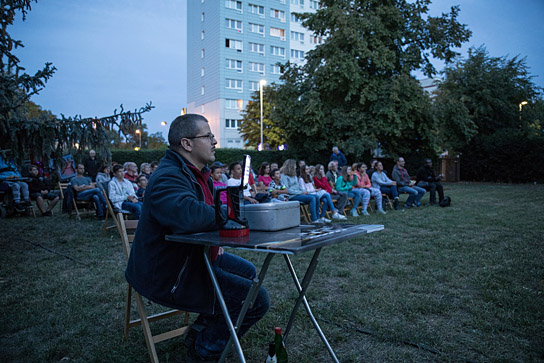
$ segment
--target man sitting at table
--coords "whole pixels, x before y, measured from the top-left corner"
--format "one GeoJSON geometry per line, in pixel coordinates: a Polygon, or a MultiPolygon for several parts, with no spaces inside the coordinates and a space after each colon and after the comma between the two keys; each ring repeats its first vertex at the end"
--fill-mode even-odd
{"type": "MultiPolygon", "coordinates": [[[[165,240],[166,234],[186,234],[213,230],[217,229],[213,204],[213,186],[207,165],[215,160],[215,146],[217,142],[210,129],[207,119],[200,115],[188,114],[176,118],[172,123],[168,135],[169,147],[157,170],[153,173],[147,186],[140,221],[132,247],[125,275],[132,287],[142,295],[162,305],[182,310],[201,313],[186,336],[187,359],[193,361],[218,359],[230,337],[229,331],[205,265],[202,245],[171,242],[165,240]]],[[[221,248],[211,247],[209,256],[232,320],[236,321],[244,300],[256,275],[256,269],[251,263],[237,256],[224,252],[221,248]]],[[[269,305],[268,293],[262,286],[253,305],[248,311],[238,333],[240,337],[267,312],[269,305]]]]}

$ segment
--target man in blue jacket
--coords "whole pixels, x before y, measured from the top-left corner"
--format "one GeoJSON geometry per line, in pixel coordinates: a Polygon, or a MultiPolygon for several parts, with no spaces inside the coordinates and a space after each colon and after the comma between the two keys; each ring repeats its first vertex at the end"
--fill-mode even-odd
{"type": "Polygon", "coordinates": [[[331,154],[330,161],[336,161],[338,164],[338,168],[342,169],[341,168],[347,165],[347,160],[344,154],[339,150],[337,146],[335,146],[332,148],[332,152],[334,153],[331,154]]]}
{"type": "MultiPolygon", "coordinates": [[[[182,310],[201,313],[186,338],[187,361],[208,361],[218,359],[230,336],[229,331],[216,298],[212,283],[207,272],[203,256],[203,246],[165,241],[165,235],[193,233],[217,229],[213,204],[213,186],[207,166],[215,160],[215,147],[217,143],[204,116],[188,114],[176,118],[171,125],[168,137],[169,147],[157,170],[152,174],[146,189],[141,216],[125,274],[128,282],[142,295],[162,305],[182,310]]],[[[219,248],[210,248],[210,256],[214,270],[228,307],[232,321],[236,320],[256,272],[255,267],[249,262],[237,256],[224,252],[219,248]]],[[[249,309],[240,330],[240,337],[268,311],[270,297],[262,286],[253,307],[249,309]]]]}

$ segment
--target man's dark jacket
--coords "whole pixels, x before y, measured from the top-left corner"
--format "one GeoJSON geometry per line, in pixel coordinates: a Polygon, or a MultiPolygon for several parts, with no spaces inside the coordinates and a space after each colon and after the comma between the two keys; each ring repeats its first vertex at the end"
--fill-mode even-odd
{"type": "MultiPolygon", "coordinates": [[[[182,157],[174,151],[168,149],[165,156],[161,161],[159,167],[153,174],[146,188],[142,211],[125,274],[127,280],[134,289],[142,295],[162,305],[182,310],[203,313],[213,313],[215,298],[213,287],[205,266],[202,246],[165,241],[165,234],[185,234],[217,229],[214,207],[206,205],[202,188],[182,157]]],[[[210,179],[208,183],[213,194],[213,185],[210,179]]]]}
{"type": "Polygon", "coordinates": [[[338,154],[332,153],[331,158],[330,156],[330,161],[337,161],[338,163],[338,167],[341,168],[346,165],[347,165],[347,160],[344,154],[340,151],[338,151],[338,154]]]}
{"type": "Polygon", "coordinates": [[[417,184],[418,182],[423,181],[429,183],[434,183],[440,180],[440,178],[437,178],[433,169],[432,168],[425,165],[424,165],[419,168],[419,169],[416,176],[417,184]]]}

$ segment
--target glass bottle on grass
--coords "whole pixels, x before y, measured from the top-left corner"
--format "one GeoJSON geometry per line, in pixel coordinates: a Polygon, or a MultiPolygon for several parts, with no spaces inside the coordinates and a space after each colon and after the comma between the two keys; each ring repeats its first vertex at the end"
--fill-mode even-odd
{"type": "Polygon", "coordinates": [[[280,327],[276,327],[275,330],[275,339],[274,337],[275,348],[277,363],[287,363],[288,361],[288,357],[286,349],[283,340],[282,332],[282,328],[280,327]]]}
{"type": "Polygon", "coordinates": [[[269,349],[267,357],[265,361],[265,363],[277,363],[276,353],[275,348],[275,342],[271,342],[270,344],[269,342],[269,349]]]}

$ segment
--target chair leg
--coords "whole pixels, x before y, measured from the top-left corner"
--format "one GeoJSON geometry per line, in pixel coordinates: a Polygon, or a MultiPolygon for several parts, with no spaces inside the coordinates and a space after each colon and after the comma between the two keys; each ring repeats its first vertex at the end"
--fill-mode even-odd
{"type": "Polygon", "coordinates": [[[128,338],[130,327],[130,321],[131,307],[132,287],[129,285],[127,285],[127,296],[126,303],[125,316],[124,333],[125,339],[129,339],[128,338]]]}
{"type": "Polygon", "coordinates": [[[155,347],[154,341],[153,340],[153,336],[151,332],[144,304],[140,294],[134,291],[134,295],[137,305],[141,321],[141,325],[143,329],[147,347],[150,356],[151,362],[155,363],[159,362],[155,347]]]}

